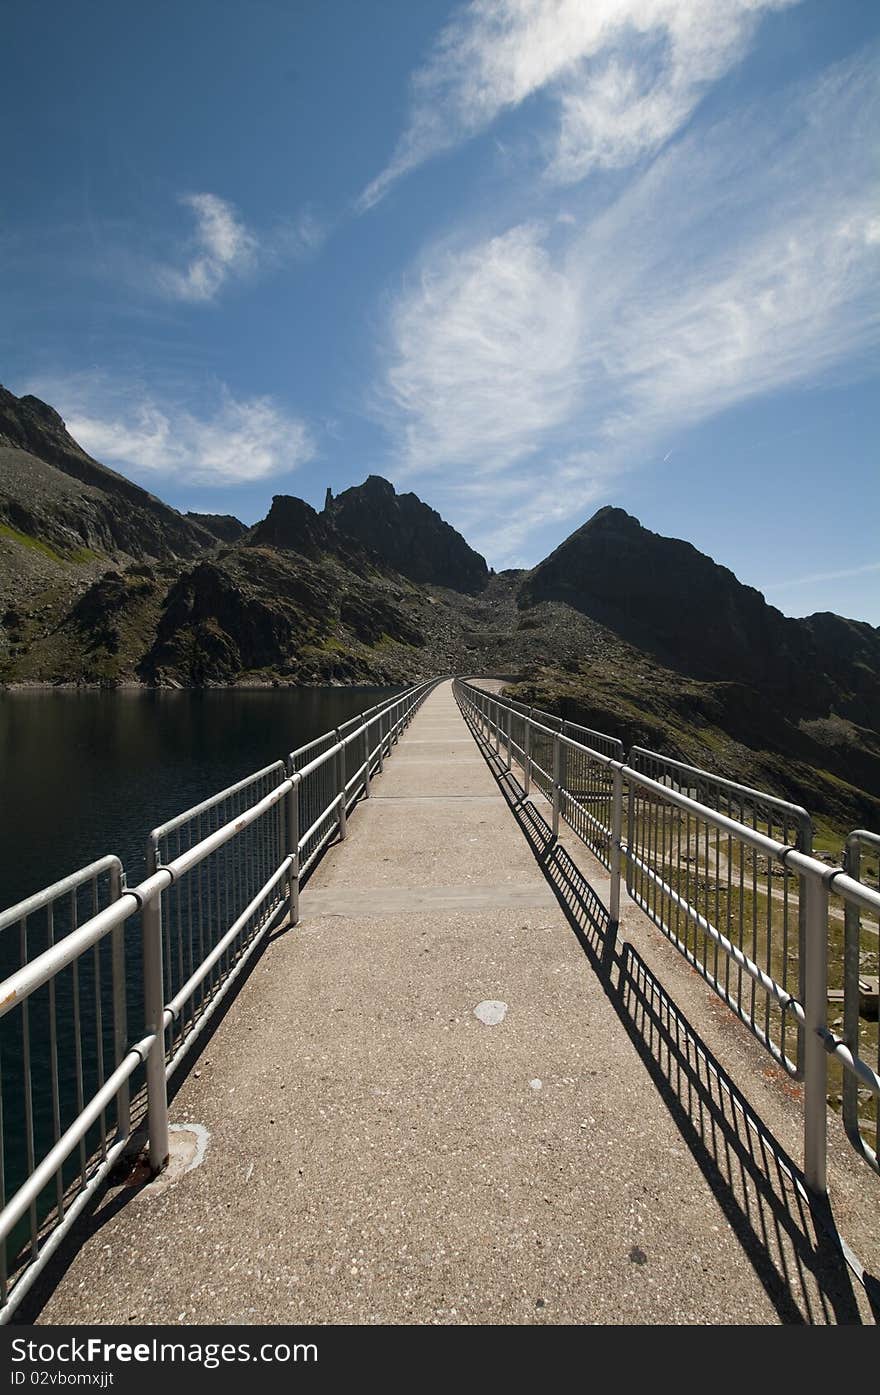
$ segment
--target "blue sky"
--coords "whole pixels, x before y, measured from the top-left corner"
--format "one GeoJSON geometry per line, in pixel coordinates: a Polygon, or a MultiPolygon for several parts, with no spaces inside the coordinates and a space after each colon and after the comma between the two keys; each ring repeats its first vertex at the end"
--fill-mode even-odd
{"type": "Polygon", "coordinates": [[[6,11],[4,81],[0,95],[4,171],[0,223],[0,381],[55,404],[82,445],[178,507],[262,517],[274,493],[297,493],[319,507],[325,493],[380,472],[435,505],[497,567],[534,564],[603,503],[620,504],[652,529],[691,540],[791,615],[827,608],[880,624],[878,417],[880,8],[863,0],[423,0],[276,0],[94,1],[84,6],[34,0],[6,11]]]}

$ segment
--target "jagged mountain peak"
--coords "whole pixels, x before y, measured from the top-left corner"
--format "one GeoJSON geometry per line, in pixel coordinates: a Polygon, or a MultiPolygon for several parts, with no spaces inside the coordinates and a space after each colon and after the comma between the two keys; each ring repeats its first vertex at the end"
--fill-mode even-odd
{"type": "Polygon", "coordinates": [[[486,588],[489,574],[485,559],[468,545],[464,538],[433,509],[413,493],[398,494],[393,484],[379,475],[370,474],[362,485],[352,487],[334,497],[328,492],[324,513],[340,531],[358,540],[403,575],[416,582],[435,584],[468,594],[477,594],[486,588]]]}
{"type": "Polygon", "coordinates": [[[324,516],[304,500],[296,496],[279,494],[274,496],[267,516],[254,526],[247,541],[251,546],[269,546],[310,555],[326,549],[331,542],[333,532],[324,516]]]}

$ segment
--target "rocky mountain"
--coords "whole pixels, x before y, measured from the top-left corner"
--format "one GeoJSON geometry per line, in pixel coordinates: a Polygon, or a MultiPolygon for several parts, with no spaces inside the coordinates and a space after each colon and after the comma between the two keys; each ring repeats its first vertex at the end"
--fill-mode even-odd
{"type": "Polygon", "coordinates": [[[228,543],[237,542],[248,530],[247,526],[237,518],[231,515],[206,514],[189,511],[184,516],[193,524],[209,532],[216,540],[228,543]]]}
{"type": "Polygon", "coordinates": [[[342,532],[359,540],[403,575],[418,583],[430,583],[468,594],[478,594],[488,584],[489,572],[485,559],[468,546],[464,538],[413,493],[397,494],[392,484],[377,475],[370,475],[362,485],[347,490],[334,498],[328,489],[324,514],[342,532]]]}
{"type": "Polygon", "coordinates": [[[722,680],[757,689],[804,716],[816,717],[832,709],[852,721],[870,722],[877,719],[878,676],[880,672],[880,631],[868,625],[831,615],[792,620],[767,603],[763,596],[689,543],[652,533],[622,509],[608,507],[601,509],[531,572],[520,589],[520,605],[526,608],[550,599],[575,607],[670,668],[703,680],[722,680]]]}
{"type": "Polygon", "coordinates": [[[489,573],[484,560],[431,508],[376,476],[326,501],[321,513],[294,496],[276,495],[267,516],[250,529],[231,516],[180,514],[82,452],[50,406],[0,391],[0,685],[69,684],[189,686],[315,683],[402,683],[443,671],[505,674],[519,698],[604,731],[793,797],[839,826],[880,821],[880,630],[832,614],[791,620],[689,543],[653,534],[622,509],[602,509],[530,572],[489,573]]]}
{"type": "Polygon", "coordinates": [[[88,548],[103,553],[162,559],[194,556],[215,541],[208,528],[182,515],[123,476],[92,459],[70,436],[61,417],[54,409],[31,395],[18,398],[0,386],[0,520],[27,536],[40,539],[64,553],[88,548]]]}
{"type": "Polygon", "coordinates": [[[352,566],[365,565],[382,568],[381,560],[354,537],[339,529],[332,517],[325,512],[320,514],[305,501],[293,496],[276,495],[266,517],[254,526],[246,540],[249,546],[274,548],[284,552],[314,559],[331,554],[352,566]]]}
{"type": "Polygon", "coordinates": [[[511,691],[524,700],[639,745],[657,749],[747,783],[781,792],[834,820],[880,821],[880,629],[831,614],[792,620],[765,602],[762,595],[687,542],[654,534],[620,508],[602,508],[522,580],[517,597],[523,623],[540,624],[547,607],[578,611],[626,648],[624,661],[609,648],[586,664],[575,651],[562,666],[549,660],[522,674],[511,691]]]}

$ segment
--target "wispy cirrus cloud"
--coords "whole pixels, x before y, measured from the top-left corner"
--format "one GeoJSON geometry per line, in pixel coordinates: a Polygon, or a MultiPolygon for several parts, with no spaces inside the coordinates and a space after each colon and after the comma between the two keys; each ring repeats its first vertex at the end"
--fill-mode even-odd
{"type": "Polygon", "coordinates": [[[392,314],[393,357],[388,372],[387,387],[394,407],[403,416],[403,460],[406,470],[421,471],[480,460],[480,473],[505,467],[532,449],[535,440],[568,417],[574,404],[579,375],[580,313],[563,270],[556,269],[543,245],[540,225],[523,225],[459,253],[448,253],[423,271],[417,285],[400,298],[392,314]]]}
{"type": "Polygon", "coordinates": [[[79,374],[68,378],[36,381],[27,389],[52,402],[61,413],[72,436],[97,460],[149,484],[165,479],[201,487],[247,485],[292,471],[314,458],[317,449],[312,430],[303,419],[283,409],[268,396],[237,398],[221,384],[208,408],[195,409],[172,394],[160,394],[135,381],[110,379],[106,374],[79,374]]]}
{"type": "Polygon", "coordinates": [[[487,129],[500,115],[543,93],[554,104],[556,127],[547,155],[547,173],[558,183],[575,183],[595,168],[623,166],[660,147],[688,119],[708,87],[738,61],[748,46],[762,12],[787,7],[795,0],[589,0],[470,0],[442,31],[427,62],[412,78],[410,120],[387,166],[363,191],[357,204],[362,212],[378,202],[395,182],[428,159],[487,129]]]}
{"type": "Polygon", "coordinates": [[[258,263],[260,247],[257,237],[244,223],[235,209],[230,203],[211,193],[194,193],[181,196],[180,202],[194,213],[196,224],[188,259],[182,268],[170,265],[156,267],[156,279],[160,290],[171,298],[184,301],[203,302],[212,300],[230,278],[244,276],[254,271],[258,263]]]}
{"type": "Polygon", "coordinates": [[[291,262],[309,260],[321,250],[328,232],[312,208],[303,208],[296,215],[278,220],[260,230],[248,224],[234,204],[210,192],[182,194],[177,202],[193,216],[194,226],[190,233],[178,239],[172,248],[167,237],[165,255],[150,257],[128,247],[109,251],[104,260],[113,275],[121,269],[124,278],[139,289],[174,302],[206,305],[216,301],[224,290],[274,271],[291,262]]]}
{"type": "Polygon", "coordinates": [[[880,572],[880,561],[876,561],[855,567],[814,573],[790,579],[768,583],[773,590],[786,589],[821,582],[840,580],[859,577],[874,573],[880,572]]]}
{"type": "Polygon", "coordinates": [[[614,474],[650,459],[658,443],[741,401],[778,389],[813,381],[880,342],[880,312],[875,291],[880,262],[880,223],[870,175],[870,131],[880,115],[877,70],[869,54],[781,97],[770,121],[764,108],[675,142],[599,216],[583,211],[575,224],[527,222],[459,249],[427,252],[420,275],[402,290],[390,316],[385,405],[402,475],[428,475],[484,547],[504,546],[513,561],[519,541],[541,523],[578,512],[614,474]],[[485,502],[493,492],[499,512],[530,496],[529,508],[501,527],[487,523],[485,502]]]}

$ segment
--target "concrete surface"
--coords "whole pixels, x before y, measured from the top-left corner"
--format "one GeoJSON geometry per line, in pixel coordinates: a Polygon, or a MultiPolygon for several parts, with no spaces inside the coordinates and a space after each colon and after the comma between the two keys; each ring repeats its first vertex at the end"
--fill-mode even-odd
{"type": "MultiPolygon", "coordinates": [[[[744,1228],[722,1165],[749,1177],[761,1155],[744,1124],[731,1125],[753,1163],[738,1161],[709,1082],[698,1128],[663,1077],[671,1055],[636,1030],[579,941],[525,834],[444,685],[430,697],[350,821],[348,839],[330,849],[302,894],[301,923],[271,941],[171,1102],[172,1121],[208,1130],[202,1164],[163,1183],[108,1191],[83,1243],[41,1308],[42,1322],[656,1323],[757,1323],[859,1319],[831,1281],[811,1279],[809,1228],[796,1193],[758,1202],[757,1232],[781,1235],[794,1255],[784,1280],[744,1228]]],[[[696,1066],[684,1094],[699,1096],[696,1066]]],[[[608,873],[591,869],[600,895],[608,873]]],[[[656,1020],[672,1021],[662,1003],[656,1020]]]]}

